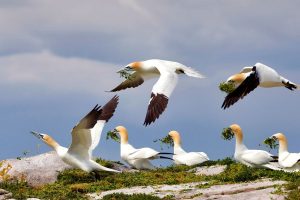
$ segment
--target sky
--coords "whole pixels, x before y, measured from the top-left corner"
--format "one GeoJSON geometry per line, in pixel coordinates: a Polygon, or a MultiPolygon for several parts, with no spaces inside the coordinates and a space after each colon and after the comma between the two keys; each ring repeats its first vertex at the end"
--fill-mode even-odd
{"type": "MultiPolygon", "coordinates": [[[[103,105],[115,94],[107,92],[122,81],[116,71],[132,62],[156,58],[175,61],[196,69],[208,78],[203,79],[181,76],[165,111],[155,123],[147,127],[143,125],[152,87],[156,80],[151,80],[136,88],[118,92],[120,102],[114,116],[104,128],[100,143],[94,152],[94,156],[112,160],[120,160],[120,147],[118,143],[105,140],[106,132],[119,125],[125,126],[129,133],[129,142],[136,147],[150,147],[160,150],[160,145],[152,140],[164,137],[172,130],[181,132],[183,147],[188,151],[205,151],[212,160],[234,155],[234,141],[225,141],[221,139],[221,130],[236,122],[244,131],[245,144],[250,148],[268,149],[260,145],[264,139],[279,131],[285,133],[288,139],[290,152],[299,152],[300,131],[299,114],[300,91],[291,92],[285,88],[258,88],[233,106],[224,111],[221,106],[225,96],[218,88],[219,83],[225,80],[231,75],[238,72],[245,66],[253,66],[257,61],[272,67],[285,77],[296,83],[300,83],[300,22],[299,1],[260,0],[202,0],[175,1],[171,0],[157,1],[135,0],[105,0],[101,1],[65,0],[56,1],[48,0],[1,0],[0,5],[0,126],[0,160],[26,155],[33,156],[51,149],[28,132],[34,130],[52,135],[61,145],[68,147],[71,141],[71,128],[96,104],[103,105]]],[[[173,151],[165,147],[163,151],[173,151]]]]}

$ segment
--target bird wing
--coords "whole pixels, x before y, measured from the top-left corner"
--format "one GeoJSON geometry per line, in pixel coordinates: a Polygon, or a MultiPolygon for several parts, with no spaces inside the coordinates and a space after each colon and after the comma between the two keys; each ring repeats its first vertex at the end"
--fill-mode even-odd
{"type": "Polygon", "coordinates": [[[253,67],[245,67],[239,72],[242,73],[246,73],[251,72],[253,67]]]}
{"type": "Polygon", "coordinates": [[[150,159],[154,157],[159,154],[159,152],[154,150],[150,148],[142,148],[138,149],[134,149],[136,150],[132,152],[128,155],[128,159],[150,159]]]}
{"type": "Polygon", "coordinates": [[[131,75],[130,79],[127,79],[120,84],[109,92],[114,92],[122,90],[129,88],[133,88],[137,87],[143,83],[144,81],[143,77],[137,72],[135,72],[131,75]]]}
{"type": "Polygon", "coordinates": [[[179,69],[176,70],[179,71],[184,71],[182,72],[188,76],[194,77],[197,78],[204,78],[206,77],[194,69],[190,67],[188,67],[182,64],[178,63],[179,65],[179,69]]]}
{"type": "Polygon", "coordinates": [[[265,151],[259,150],[245,150],[241,156],[241,159],[249,163],[256,165],[261,165],[269,163],[270,161],[275,160],[272,157],[273,155],[265,151]]]}
{"type": "Polygon", "coordinates": [[[91,131],[92,135],[92,145],[90,149],[91,152],[99,143],[101,136],[102,130],[106,122],[110,121],[109,120],[113,115],[119,102],[119,97],[115,95],[111,100],[102,107],[102,111],[99,117],[98,118],[96,125],[93,127],[91,131]]]}
{"type": "Polygon", "coordinates": [[[230,93],[226,96],[224,101],[222,105],[223,110],[224,109],[228,108],[235,103],[240,99],[241,99],[244,97],[256,88],[259,84],[259,76],[257,72],[255,66],[254,68],[253,66],[252,71],[248,76],[234,91],[230,93]]]}
{"type": "Polygon", "coordinates": [[[202,163],[208,160],[209,160],[206,154],[205,155],[201,154],[198,153],[200,152],[189,152],[184,154],[174,155],[173,159],[182,164],[189,165],[189,166],[202,163]]]}
{"type": "Polygon", "coordinates": [[[289,153],[284,160],[280,162],[280,165],[284,167],[292,167],[298,162],[300,162],[300,153],[289,153]]]}
{"type": "Polygon", "coordinates": [[[85,159],[91,159],[91,151],[96,147],[99,142],[101,134],[102,129],[104,125],[112,116],[118,103],[118,96],[114,96],[103,108],[97,105],[83,118],[80,121],[73,129],[71,133],[72,133],[72,142],[69,148],[68,153],[78,156],[85,159]]]}
{"type": "Polygon", "coordinates": [[[146,126],[150,124],[160,117],[159,116],[163,113],[167,106],[169,98],[171,94],[176,86],[178,78],[178,75],[174,72],[176,71],[171,71],[172,68],[168,68],[161,66],[157,67],[161,75],[160,76],[160,77],[153,87],[151,95],[151,98],[148,106],[147,113],[145,118],[144,125],[146,126]]]}

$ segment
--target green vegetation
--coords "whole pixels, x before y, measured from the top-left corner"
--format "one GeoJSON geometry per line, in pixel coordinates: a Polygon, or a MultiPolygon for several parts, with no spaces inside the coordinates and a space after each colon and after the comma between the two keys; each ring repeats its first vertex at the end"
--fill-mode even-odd
{"type": "MultiPolygon", "coordinates": [[[[7,181],[0,183],[0,187],[13,193],[13,198],[22,199],[33,197],[44,199],[86,199],[85,193],[111,190],[128,187],[167,184],[177,184],[193,182],[199,182],[204,181],[209,183],[202,185],[200,184],[196,187],[203,188],[207,188],[213,185],[222,184],[245,182],[263,178],[269,178],[273,180],[284,180],[290,182],[283,188],[289,191],[287,199],[299,199],[300,173],[288,173],[281,171],[274,171],[267,169],[255,169],[236,163],[230,158],[216,161],[209,161],[197,166],[227,165],[226,170],[220,174],[211,176],[195,175],[192,170],[196,166],[174,166],[153,170],[126,173],[126,172],[118,174],[108,172],[88,173],[81,170],[73,169],[64,171],[59,174],[57,182],[40,187],[35,188],[28,186],[26,182],[22,181],[7,181]]],[[[144,194],[135,195],[111,194],[105,197],[105,199],[137,199],[144,194]]],[[[98,162],[100,162],[108,167],[113,165],[111,162],[99,159],[98,162]]],[[[159,198],[146,195],[142,199],[157,199],[159,198]]],[[[172,199],[171,197],[167,199],[172,199]]]]}
{"type": "Polygon", "coordinates": [[[167,148],[173,147],[174,146],[174,142],[171,136],[169,135],[167,135],[167,136],[160,139],[157,139],[152,142],[156,142],[154,143],[159,142],[160,142],[161,149],[163,149],[163,145],[167,145],[167,148]]]}
{"type": "Polygon", "coordinates": [[[276,149],[279,145],[277,142],[277,140],[273,138],[269,138],[265,139],[263,143],[268,147],[272,149],[276,149]]]}
{"type": "Polygon", "coordinates": [[[222,134],[220,135],[222,135],[222,139],[226,140],[230,140],[234,137],[234,133],[232,132],[231,128],[223,128],[222,134]]]}
{"type": "Polygon", "coordinates": [[[235,84],[232,82],[223,82],[219,84],[219,89],[224,92],[229,93],[233,92],[235,89],[235,84]]]}
{"type": "Polygon", "coordinates": [[[134,78],[133,71],[132,69],[125,68],[117,72],[118,73],[120,74],[120,77],[122,77],[128,80],[130,80],[134,78]]]}
{"type": "Polygon", "coordinates": [[[115,130],[109,131],[107,132],[106,139],[107,140],[111,139],[119,143],[120,143],[120,138],[118,134],[117,130],[113,129],[115,130]]]}

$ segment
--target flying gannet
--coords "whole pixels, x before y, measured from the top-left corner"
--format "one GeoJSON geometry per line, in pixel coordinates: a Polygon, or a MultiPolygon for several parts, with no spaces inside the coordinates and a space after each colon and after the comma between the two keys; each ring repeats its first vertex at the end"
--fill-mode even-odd
{"type": "Polygon", "coordinates": [[[145,127],[150,124],[156,120],[163,113],[167,106],[170,97],[177,83],[178,78],[178,74],[185,74],[192,77],[200,78],[204,78],[204,76],[195,70],[191,68],[177,62],[168,61],[164,60],[153,59],[149,60],[130,63],[123,70],[134,72],[129,78],[110,91],[114,92],[122,90],[129,88],[134,88],[142,84],[145,80],[156,77],[159,77],[158,81],[155,84],[152,89],[151,97],[149,103],[146,116],[144,122],[145,127]]]}
{"type": "Polygon", "coordinates": [[[113,131],[119,134],[121,139],[120,150],[121,158],[127,163],[131,166],[136,169],[154,169],[155,167],[151,164],[149,160],[158,159],[172,159],[161,155],[168,154],[173,154],[171,153],[165,153],[159,152],[151,148],[146,147],[137,149],[128,143],[128,133],[126,128],[122,126],[117,126],[113,131]]]}
{"type": "Polygon", "coordinates": [[[170,131],[169,134],[172,138],[174,142],[174,156],[173,154],[174,163],[178,165],[186,165],[190,166],[202,163],[209,160],[209,159],[206,153],[202,152],[187,152],[181,148],[181,139],[180,134],[176,131],[170,131]]]}
{"type": "Polygon", "coordinates": [[[284,134],[280,133],[276,133],[278,134],[275,134],[271,137],[279,141],[279,152],[278,157],[279,165],[284,168],[282,169],[285,171],[291,172],[300,171],[300,153],[290,153],[288,150],[287,144],[287,140],[284,134]]]}
{"type": "Polygon", "coordinates": [[[53,138],[46,134],[37,133],[32,131],[31,133],[55,150],[60,158],[66,163],[76,168],[79,168],[87,172],[102,170],[107,171],[115,172],[119,172],[119,171],[102,166],[93,160],[92,159],[92,152],[98,144],[100,139],[102,130],[105,124],[113,115],[118,104],[119,96],[114,96],[107,104],[102,107],[97,105],[83,118],[80,121],[72,130],[72,142],[69,148],[63,147],[56,142],[53,138]]]}
{"type": "Polygon", "coordinates": [[[237,74],[233,75],[228,78],[226,82],[234,83],[236,89],[232,92],[227,95],[222,105],[223,110],[224,109],[228,108],[239,100],[243,98],[252,91],[258,86],[266,88],[275,87],[285,87],[290,90],[300,89],[300,86],[292,82],[278,74],[275,70],[261,63],[257,63],[252,67],[247,67],[243,68],[241,72],[237,74]]]}
{"type": "Polygon", "coordinates": [[[269,168],[275,170],[280,170],[280,168],[278,164],[277,156],[275,156],[266,151],[260,150],[250,150],[244,145],[243,140],[243,135],[242,130],[239,125],[235,124],[234,124],[229,127],[229,129],[234,135],[236,139],[236,143],[234,156],[235,160],[250,167],[259,168],[269,168]]]}

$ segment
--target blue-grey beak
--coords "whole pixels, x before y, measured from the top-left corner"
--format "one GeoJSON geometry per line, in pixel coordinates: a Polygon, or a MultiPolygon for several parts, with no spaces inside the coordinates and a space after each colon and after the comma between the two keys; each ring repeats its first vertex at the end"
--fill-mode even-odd
{"type": "Polygon", "coordinates": [[[31,135],[32,134],[38,138],[39,139],[43,139],[43,135],[37,132],[33,131],[31,131],[31,135]]]}

